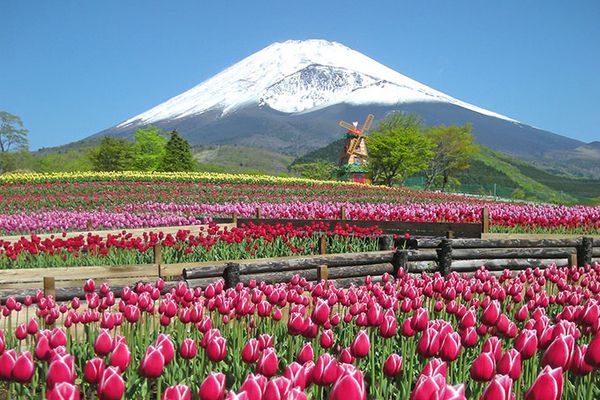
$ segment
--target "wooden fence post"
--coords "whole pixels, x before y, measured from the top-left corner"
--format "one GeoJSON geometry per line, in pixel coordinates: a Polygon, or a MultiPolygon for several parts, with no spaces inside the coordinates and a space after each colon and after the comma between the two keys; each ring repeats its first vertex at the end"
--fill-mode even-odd
{"type": "Polygon", "coordinates": [[[240,281],[240,277],[239,264],[235,263],[227,263],[225,268],[223,272],[223,276],[225,283],[225,289],[232,288],[236,286],[240,281]]]}
{"type": "Polygon", "coordinates": [[[408,264],[408,254],[406,250],[396,248],[392,258],[392,262],[394,278],[398,277],[400,269],[404,269],[404,272],[409,272],[407,262],[408,264]]]}
{"type": "Polygon", "coordinates": [[[577,266],[577,253],[573,253],[569,255],[568,260],[568,266],[577,266]]]}
{"type": "Polygon", "coordinates": [[[584,266],[591,263],[592,257],[593,243],[593,239],[585,236],[581,238],[581,243],[577,247],[577,258],[578,266],[584,266]]]}
{"type": "Polygon", "coordinates": [[[341,206],[340,211],[340,220],[345,220],[346,218],[346,211],[344,206],[341,206]]]}
{"type": "Polygon", "coordinates": [[[324,255],[327,254],[327,237],[324,235],[323,235],[319,237],[319,241],[318,246],[319,244],[319,253],[320,255],[324,255]]]}
{"type": "Polygon", "coordinates": [[[489,233],[489,210],[487,207],[483,207],[481,211],[481,233],[489,233]]]}
{"type": "Polygon", "coordinates": [[[232,217],[232,225],[233,223],[236,227],[237,225],[237,213],[235,212],[233,212],[232,217]]]}
{"type": "Polygon", "coordinates": [[[393,236],[391,235],[380,235],[378,239],[379,250],[382,251],[391,250],[393,247],[394,243],[393,236]]]}
{"type": "Polygon", "coordinates": [[[92,231],[92,227],[93,228],[91,219],[88,219],[86,222],[86,230],[88,231],[92,231]]]}
{"type": "Polygon", "coordinates": [[[261,219],[261,211],[260,207],[257,207],[256,210],[256,219],[259,220],[261,219]]]}
{"type": "Polygon", "coordinates": [[[320,265],[318,266],[317,267],[317,280],[319,281],[328,279],[328,269],[327,265],[320,265]]]}
{"type": "Polygon", "coordinates": [[[55,278],[53,277],[43,277],[43,286],[44,296],[51,296],[55,297],[55,278]]]}
{"type": "Polygon", "coordinates": [[[448,230],[446,234],[446,238],[449,239],[453,239],[454,237],[454,232],[452,230],[448,230]]]}
{"type": "Polygon", "coordinates": [[[162,257],[161,252],[162,246],[160,243],[156,243],[153,247],[153,262],[157,267],[157,272],[159,277],[161,277],[161,267],[162,257]]]}
{"type": "Polygon", "coordinates": [[[450,273],[451,269],[452,259],[452,244],[451,239],[443,238],[440,244],[440,247],[436,251],[438,258],[437,262],[442,276],[446,276],[450,273]]]}

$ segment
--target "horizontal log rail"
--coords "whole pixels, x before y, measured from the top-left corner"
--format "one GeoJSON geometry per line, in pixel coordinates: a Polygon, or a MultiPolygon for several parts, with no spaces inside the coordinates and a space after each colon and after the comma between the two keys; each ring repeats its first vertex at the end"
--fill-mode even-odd
{"type": "MultiPolygon", "coordinates": [[[[85,280],[89,278],[106,282],[117,288],[134,284],[138,282],[154,282],[159,276],[168,279],[185,279],[190,286],[205,286],[216,279],[223,278],[235,281],[226,283],[248,282],[252,279],[270,282],[284,281],[298,274],[311,281],[324,278],[334,281],[370,276],[380,276],[387,272],[392,275],[401,268],[410,273],[431,272],[438,271],[445,275],[451,272],[472,272],[483,266],[491,271],[520,270],[529,267],[542,267],[549,264],[582,266],[600,260],[600,247],[595,247],[591,238],[549,240],[545,239],[526,240],[522,239],[495,239],[487,241],[480,239],[413,239],[395,238],[387,234],[379,239],[380,250],[372,252],[310,255],[259,259],[170,264],[161,264],[161,248],[158,244],[154,249],[154,264],[135,265],[21,269],[0,271],[0,300],[10,295],[17,296],[34,295],[36,290],[44,288],[54,291],[57,299],[62,299],[75,293],[83,294],[80,288],[85,280]]],[[[326,247],[320,245],[320,251],[326,253],[326,247]]]]}

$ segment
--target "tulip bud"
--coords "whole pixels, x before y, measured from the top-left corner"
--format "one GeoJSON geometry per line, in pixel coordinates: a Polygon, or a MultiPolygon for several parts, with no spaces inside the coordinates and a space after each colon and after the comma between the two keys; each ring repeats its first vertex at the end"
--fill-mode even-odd
{"type": "Polygon", "coordinates": [[[207,343],[206,350],[206,354],[209,359],[214,362],[218,362],[224,359],[226,355],[227,350],[226,345],[226,339],[221,336],[217,336],[207,343]]]}
{"type": "Polygon", "coordinates": [[[101,357],[108,355],[112,351],[113,347],[113,340],[108,330],[106,329],[101,329],[95,339],[93,346],[96,354],[101,357]]]}
{"type": "Polygon", "coordinates": [[[487,352],[481,352],[476,358],[470,368],[470,374],[472,378],[476,381],[483,382],[491,380],[494,375],[495,367],[495,362],[494,357],[491,353],[487,352]]]}
{"type": "Polygon", "coordinates": [[[573,336],[560,334],[551,343],[544,353],[541,359],[541,365],[556,368],[560,367],[564,370],[569,367],[575,343],[573,336]]]}
{"type": "Polygon", "coordinates": [[[517,350],[513,348],[506,351],[501,358],[497,365],[497,373],[500,374],[509,376],[513,380],[517,380],[520,375],[521,369],[521,354],[517,350]]]}
{"type": "Polygon", "coordinates": [[[429,400],[433,398],[445,388],[446,384],[444,376],[438,374],[433,376],[425,375],[420,375],[410,395],[410,400],[429,400]]]}
{"type": "Polygon", "coordinates": [[[104,371],[105,367],[104,362],[101,358],[95,357],[86,362],[83,373],[84,373],[84,379],[88,382],[92,384],[97,384],[100,380],[104,371]]]}
{"type": "Polygon", "coordinates": [[[79,388],[77,386],[67,382],[62,382],[56,384],[53,389],[49,389],[46,393],[46,400],[80,400],[79,392],[79,388]]]}
{"type": "Polygon", "coordinates": [[[222,400],[225,395],[225,384],[226,378],[224,374],[220,373],[210,372],[209,374],[200,385],[198,392],[198,396],[200,400],[222,400]]]}
{"type": "Polygon", "coordinates": [[[298,387],[303,390],[307,386],[306,370],[303,366],[296,362],[292,362],[292,363],[285,367],[283,375],[285,377],[291,381],[292,387],[298,387]]]}
{"type": "Polygon", "coordinates": [[[324,353],[318,357],[314,367],[312,371],[312,381],[316,384],[322,386],[326,386],[332,384],[337,379],[338,373],[338,369],[336,360],[328,353],[324,353]]]}
{"type": "Polygon", "coordinates": [[[394,377],[400,373],[402,365],[402,357],[395,353],[391,353],[387,358],[383,366],[383,372],[388,376],[394,377]]]}
{"type": "Polygon", "coordinates": [[[263,398],[268,399],[282,399],[287,398],[287,393],[291,390],[292,386],[291,381],[287,378],[283,376],[280,376],[273,378],[267,383],[263,397],[263,398]]]}
{"type": "Polygon", "coordinates": [[[590,342],[585,353],[584,359],[586,363],[595,368],[600,367],[600,334],[596,334],[590,342]]]}
{"type": "Polygon", "coordinates": [[[322,299],[318,299],[312,311],[311,318],[315,323],[319,325],[323,325],[329,318],[330,308],[326,301],[322,299]]]}
{"type": "Polygon", "coordinates": [[[18,354],[16,358],[12,375],[15,381],[22,383],[26,383],[30,382],[34,372],[35,372],[35,365],[34,365],[31,353],[29,351],[25,351],[18,354]]]}
{"type": "Polygon", "coordinates": [[[183,359],[192,359],[196,356],[197,352],[197,348],[195,340],[190,338],[184,338],[181,343],[180,347],[179,348],[179,353],[183,359]]]}
{"type": "Polygon", "coordinates": [[[333,332],[329,329],[322,332],[319,338],[319,342],[322,347],[326,349],[330,348],[334,345],[333,332]]]}
{"type": "Polygon", "coordinates": [[[563,386],[562,368],[553,369],[549,366],[545,366],[541,371],[532,385],[526,393],[525,392],[524,400],[560,400],[562,394],[563,386]]]}
{"type": "Polygon", "coordinates": [[[460,353],[461,349],[461,342],[460,335],[456,332],[452,332],[444,337],[439,351],[439,356],[445,361],[453,361],[457,359],[460,353]]]}
{"type": "Polygon", "coordinates": [[[479,400],[512,400],[514,396],[512,393],[512,380],[508,376],[502,375],[497,375],[490,383],[485,389],[479,400]]]}
{"type": "Polygon", "coordinates": [[[147,378],[155,378],[159,377],[162,373],[165,365],[165,360],[162,352],[158,349],[153,346],[149,346],[146,351],[140,362],[140,366],[139,371],[141,375],[147,378]]]}
{"type": "Polygon", "coordinates": [[[48,388],[52,388],[56,384],[62,382],[74,383],[75,379],[74,357],[71,355],[56,355],[50,363],[47,371],[46,380],[46,384],[48,388]]]}
{"type": "Polygon", "coordinates": [[[296,359],[300,364],[303,364],[309,361],[312,361],[314,356],[312,345],[310,342],[305,342],[298,353],[296,359]]]}
{"type": "Polygon", "coordinates": [[[266,387],[267,382],[267,378],[262,375],[256,375],[249,373],[246,378],[240,387],[240,390],[246,393],[248,400],[261,400],[266,387]]]}
{"type": "Polygon", "coordinates": [[[167,387],[162,395],[161,400],[191,400],[191,391],[189,387],[185,385],[181,384],[176,385],[167,387]]]}
{"type": "Polygon", "coordinates": [[[354,357],[360,358],[365,357],[369,353],[370,343],[369,337],[366,331],[360,329],[357,333],[350,347],[354,357]]]}
{"type": "Polygon", "coordinates": [[[256,368],[256,372],[265,376],[268,377],[275,375],[278,365],[278,361],[277,356],[273,348],[269,347],[269,348],[264,349],[257,362],[256,368]]]}
{"type": "Polygon", "coordinates": [[[366,393],[363,374],[360,370],[356,370],[351,373],[343,373],[335,382],[329,395],[329,400],[346,400],[351,399],[362,400],[366,400],[366,393]]]}
{"type": "Polygon", "coordinates": [[[119,368],[119,371],[124,371],[130,363],[132,355],[125,341],[120,341],[115,347],[111,354],[109,361],[109,365],[119,368]]]}
{"type": "Polygon", "coordinates": [[[104,371],[100,380],[97,387],[98,397],[99,395],[100,400],[121,400],[125,390],[125,385],[122,377],[120,376],[118,368],[112,367],[107,367],[104,371]]]}
{"type": "Polygon", "coordinates": [[[535,353],[537,351],[538,341],[536,333],[534,330],[524,329],[516,336],[514,343],[514,348],[521,353],[522,359],[528,359],[532,357],[535,353]]]}

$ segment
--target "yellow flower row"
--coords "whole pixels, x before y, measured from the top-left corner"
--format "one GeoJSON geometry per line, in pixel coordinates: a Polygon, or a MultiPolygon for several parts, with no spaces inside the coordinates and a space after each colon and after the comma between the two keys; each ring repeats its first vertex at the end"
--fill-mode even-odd
{"type": "Polygon", "coordinates": [[[162,180],[219,183],[272,184],[299,184],[312,186],[327,185],[363,185],[351,182],[327,181],[320,181],[295,177],[280,177],[264,175],[253,175],[201,172],[156,172],[134,171],[112,172],[99,172],[87,171],[85,172],[30,173],[12,173],[0,175],[0,183],[29,183],[62,182],[101,181],[113,180],[124,181],[146,181],[162,180]]]}

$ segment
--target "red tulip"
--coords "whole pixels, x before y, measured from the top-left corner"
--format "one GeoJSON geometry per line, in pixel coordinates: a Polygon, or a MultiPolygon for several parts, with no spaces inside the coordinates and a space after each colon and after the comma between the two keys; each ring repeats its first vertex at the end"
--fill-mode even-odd
{"type": "Polygon", "coordinates": [[[437,394],[439,394],[445,388],[446,384],[444,376],[438,374],[433,376],[425,375],[420,375],[410,395],[410,400],[428,400],[435,399],[437,394]]]}
{"type": "Polygon", "coordinates": [[[242,349],[241,354],[242,360],[247,363],[252,363],[256,362],[260,354],[258,339],[252,338],[247,342],[242,349]]]}
{"type": "Polygon", "coordinates": [[[108,355],[113,349],[113,340],[108,330],[106,329],[101,329],[95,339],[93,346],[96,354],[101,357],[108,355]]]}
{"type": "Polygon", "coordinates": [[[270,400],[276,400],[285,399],[288,393],[292,387],[292,382],[287,378],[283,376],[280,376],[273,378],[267,383],[263,397],[270,400]]]}
{"type": "MultiPolygon", "coordinates": [[[[197,352],[197,348],[195,340],[190,338],[184,338],[181,343],[181,344],[179,348],[179,353],[183,359],[192,359],[196,356],[197,352]]],[[[243,356],[243,351],[242,354],[243,356]]]]}
{"type": "Polygon", "coordinates": [[[15,330],[15,337],[19,340],[24,340],[27,336],[27,327],[25,323],[20,323],[15,330]]]}
{"type": "Polygon", "coordinates": [[[500,360],[497,365],[497,373],[500,374],[509,376],[513,380],[517,380],[520,375],[521,369],[521,355],[516,349],[512,348],[505,352],[500,360]]]}
{"type": "Polygon", "coordinates": [[[410,321],[410,327],[415,331],[420,331],[424,330],[427,326],[428,320],[428,314],[426,309],[422,308],[418,308],[414,313],[410,321]]]}
{"type": "Polygon", "coordinates": [[[298,387],[294,387],[288,392],[286,400],[308,400],[308,396],[299,388],[298,387]]]}
{"type": "Polygon", "coordinates": [[[165,365],[167,365],[172,361],[175,352],[175,348],[172,340],[170,336],[162,333],[157,336],[155,343],[155,347],[163,354],[164,360],[165,365]]]}
{"type": "Polygon", "coordinates": [[[600,367],[600,334],[596,334],[590,342],[585,353],[584,359],[586,363],[595,368],[600,367]]]}
{"type": "Polygon", "coordinates": [[[226,345],[226,339],[221,336],[218,336],[209,341],[206,347],[206,354],[209,359],[214,362],[218,362],[224,359],[226,355],[227,350],[226,345]]]}
{"type": "Polygon", "coordinates": [[[162,395],[161,400],[191,400],[191,391],[189,387],[185,385],[181,384],[176,385],[167,387],[162,395]]]}
{"type": "Polygon", "coordinates": [[[256,368],[256,372],[265,376],[268,377],[275,375],[278,365],[278,361],[277,356],[273,348],[266,348],[262,353],[259,358],[257,362],[256,368]]]}
{"type": "Polygon", "coordinates": [[[293,387],[298,387],[303,390],[306,387],[307,383],[306,370],[303,366],[296,362],[292,362],[292,363],[285,367],[283,374],[284,377],[288,378],[291,382],[293,387]]]}
{"type": "Polygon", "coordinates": [[[440,395],[439,400],[467,400],[465,394],[465,385],[463,384],[454,386],[446,385],[440,395]]]}
{"type": "Polygon", "coordinates": [[[59,346],[66,346],[67,342],[66,334],[64,330],[59,328],[54,328],[51,332],[50,342],[51,348],[55,348],[59,346]]]}
{"type": "Polygon", "coordinates": [[[225,396],[225,382],[226,378],[224,374],[220,373],[210,372],[208,376],[204,380],[201,384],[198,391],[198,395],[201,400],[222,400],[225,396]]]}
{"type": "Polygon", "coordinates": [[[395,315],[386,315],[382,322],[379,326],[379,330],[380,336],[385,338],[389,338],[393,337],[396,333],[397,327],[397,320],[395,315]]]}
{"type": "Polygon", "coordinates": [[[330,308],[327,302],[319,298],[312,311],[311,318],[315,323],[319,325],[323,325],[329,318],[330,308]]]}
{"type": "Polygon", "coordinates": [[[112,367],[107,367],[104,371],[100,380],[97,387],[97,392],[100,400],[120,400],[124,393],[125,389],[125,385],[122,377],[120,376],[118,368],[112,367]]]}
{"type": "Polygon", "coordinates": [[[316,384],[322,386],[326,386],[332,384],[337,379],[338,373],[338,368],[336,360],[328,353],[324,353],[318,357],[316,362],[312,371],[312,381],[316,384]]]}
{"type": "Polygon", "coordinates": [[[334,343],[333,332],[329,329],[322,332],[319,338],[319,342],[322,347],[327,349],[333,346],[334,343]]]}
{"type": "Polygon", "coordinates": [[[395,353],[391,353],[387,358],[384,363],[383,368],[383,372],[388,376],[392,377],[397,375],[401,372],[402,362],[402,357],[395,353]]]}
{"type": "Polygon", "coordinates": [[[477,342],[477,332],[475,328],[471,327],[463,329],[462,328],[459,332],[461,339],[461,343],[464,347],[469,348],[471,348],[475,346],[477,342]]]}
{"type": "Polygon", "coordinates": [[[495,362],[498,362],[502,356],[502,343],[499,338],[495,336],[491,336],[486,339],[482,346],[482,352],[486,352],[492,354],[494,358],[495,362]]]}
{"type": "Polygon", "coordinates": [[[50,363],[47,371],[46,380],[46,384],[48,388],[52,388],[56,384],[62,382],[74,383],[75,379],[74,357],[71,355],[56,355],[50,363]]]}
{"type": "Polygon", "coordinates": [[[433,358],[426,363],[422,371],[421,370],[421,375],[427,375],[429,376],[440,375],[446,378],[447,370],[447,363],[438,358],[433,358]]]}
{"type": "Polygon", "coordinates": [[[305,342],[302,346],[296,357],[296,360],[301,364],[303,364],[309,361],[313,361],[314,353],[311,342],[305,342]]]}
{"type": "Polygon", "coordinates": [[[525,392],[524,400],[560,400],[562,394],[563,386],[562,368],[553,369],[549,366],[546,366],[538,375],[535,381],[526,393],[525,392]]]}
{"type": "Polygon", "coordinates": [[[131,360],[132,355],[125,341],[120,341],[115,347],[111,354],[109,359],[109,363],[111,366],[118,367],[120,371],[124,371],[128,366],[131,360]]]}
{"type": "Polygon", "coordinates": [[[92,384],[97,384],[100,380],[104,371],[105,367],[104,362],[101,358],[95,357],[86,362],[83,373],[84,373],[84,379],[88,382],[92,384]]]}
{"type": "Polygon", "coordinates": [[[149,346],[146,351],[143,357],[141,358],[139,371],[141,375],[147,378],[155,378],[159,377],[162,373],[165,365],[165,360],[162,352],[158,349],[153,346],[149,346]]]}
{"type": "Polygon", "coordinates": [[[30,382],[34,372],[35,372],[35,367],[31,353],[29,351],[25,351],[18,354],[14,365],[13,376],[14,380],[21,383],[25,383],[30,382]]]}
{"type": "Polygon", "coordinates": [[[40,335],[39,332],[36,341],[36,345],[34,353],[37,359],[46,361],[49,360],[52,354],[52,350],[50,346],[49,338],[44,335],[40,335]]]}
{"type": "Polygon", "coordinates": [[[441,346],[439,350],[439,356],[445,361],[453,361],[458,358],[461,350],[461,340],[460,335],[456,332],[452,332],[444,337],[442,341],[441,346]]]}
{"type": "Polygon", "coordinates": [[[80,399],[78,386],[67,382],[62,382],[55,385],[54,388],[50,389],[46,392],[46,400],[78,400],[80,399]]]}
{"type": "Polygon", "coordinates": [[[524,329],[516,336],[514,343],[514,348],[521,353],[522,359],[528,359],[532,357],[535,353],[537,349],[538,343],[536,332],[533,330],[524,329]]]}
{"type": "Polygon", "coordinates": [[[0,356],[0,379],[6,380],[10,380],[12,375],[16,360],[17,356],[15,349],[10,349],[3,352],[0,356]]]}
{"type": "Polygon", "coordinates": [[[563,370],[567,369],[570,363],[575,343],[574,336],[561,334],[555,338],[544,353],[541,359],[541,366],[549,366],[553,368],[561,367],[563,370]]]}
{"type": "Polygon", "coordinates": [[[500,307],[500,303],[496,300],[492,300],[487,306],[484,310],[482,314],[481,319],[482,323],[489,326],[493,326],[499,318],[501,312],[500,307]]]}
{"type": "Polygon", "coordinates": [[[434,356],[437,354],[440,348],[440,340],[441,338],[439,332],[432,325],[423,331],[417,343],[416,352],[421,356],[426,358],[434,356]]]}
{"type": "Polygon", "coordinates": [[[354,363],[355,359],[355,358],[352,354],[351,349],[348,347],[342,349],[339,355],[339,361],[342,363],[346,363],[350,364],[354,363]]]}
{"type": "Polygon", "coordinates": [[[479,400],[512,400],[513,396],[512,391],[512,379],[507,376],[503,375],[497,375],[490,383],[485,389],[479,400]]]}
{"type": "Polygon", "coordinates": [[[470,376],[476,381],[484,382],[491,380],[494,375],[495,367],[495,362],[494,358],[492,354],[488,352],[481,352],[476,358],[470,368],[470,376]]]}
{"type": "Polygon", "coordinates": [[[366,393],[363,375],[361,371],[356,370],[350,373],[343,373],[335,382],[330,392],[329,397],[330,400],[347,400],[351,399],[360,400],[366,400],[366,393]]]}
{"type": "Polygon", "coordinates": [[[571,361],[571,366],[570,364],[569,370],[575,374],[581,376],[586,375],[592,371],[593,371],[593,367],[586,362],[585,361],[584,356],[586,353],[588,346],[589,345],[583,344],[579,346],[575,346],[571,361]]]}
{"type": "Polygon", "coordinates": [[[354,357],[360,358],[364,357],[368,354],[370,346],[370,342],[369,337],[366,331],[360,329],[357,333],[350,347],[354,357]]]}
{"type": "Polygon", "coordinates": [[[249,400],[261,400],[266,387],[267,382],[267,378],[265,376],[261,375],[248,374],[246,378],[240,387],[240,390],[245,392],[249,400]]]}

